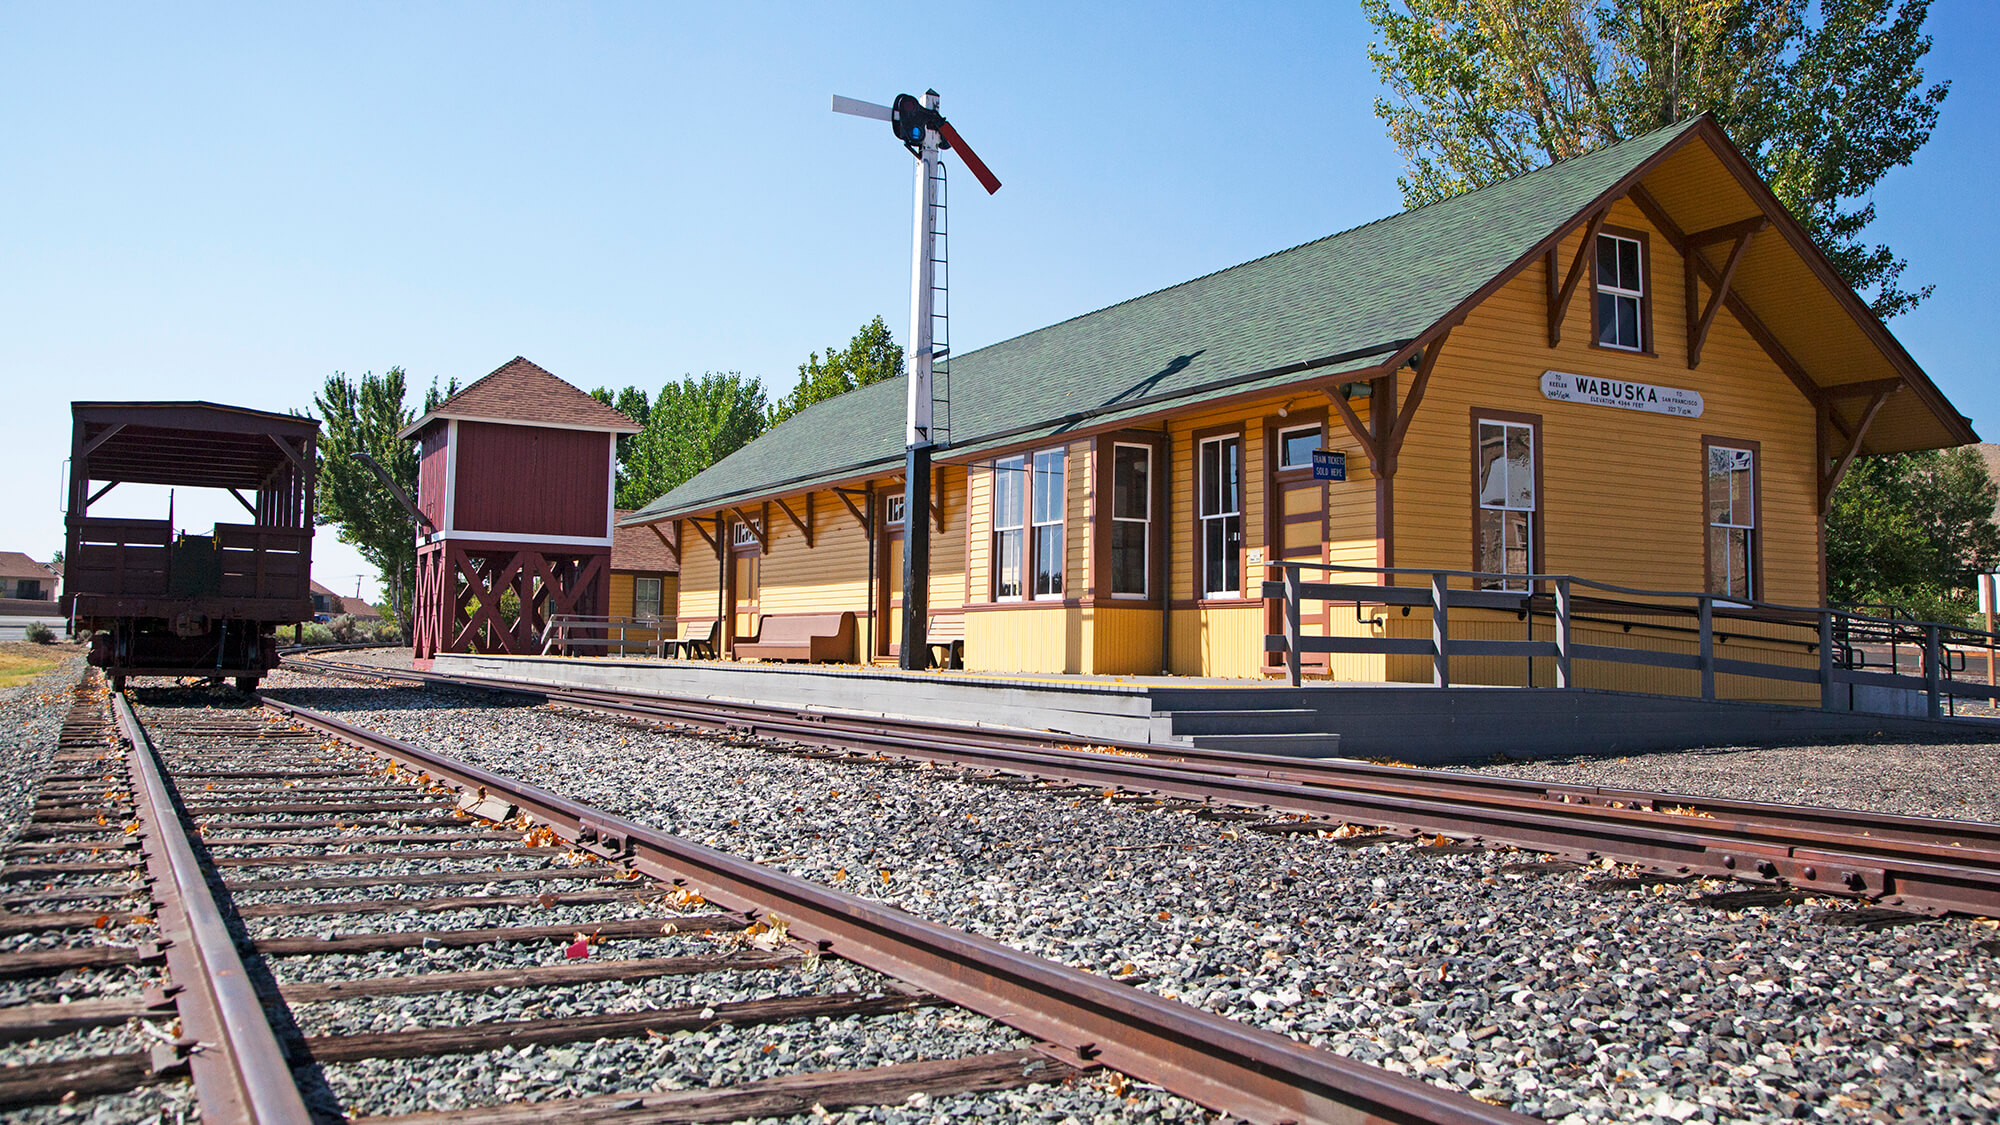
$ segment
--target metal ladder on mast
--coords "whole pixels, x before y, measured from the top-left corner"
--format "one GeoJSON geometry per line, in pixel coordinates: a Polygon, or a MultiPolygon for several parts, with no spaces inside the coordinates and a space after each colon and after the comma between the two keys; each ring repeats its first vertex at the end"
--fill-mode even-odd
{"type": "Polygon", "coordinates": [[[949,446],[951,439],[951,389],[948,299],[948,203],[946,163],[941,159],[935,162],[932,177],[934,184],[932,259],[932,415],[931,438],[935,447],[949,446]]]}

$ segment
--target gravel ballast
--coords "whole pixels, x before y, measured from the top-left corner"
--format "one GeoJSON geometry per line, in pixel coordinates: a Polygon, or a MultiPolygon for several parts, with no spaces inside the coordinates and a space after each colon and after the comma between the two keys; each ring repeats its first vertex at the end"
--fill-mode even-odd
{"type": "Polygon", "coordinates": [[[1530,874],[1509,867],[1531,857],[1507,851],[1425,855],[1402,842],[1352,848],[1314,835],[1266,836],[1151,804],[971,784],[947,769],[892,770],[785,755],[737,740],[651,733],[585,716],[451,692],[375,689],[279,675],[268,684],[285,697],[765,863],[1455,1089],[1555,1121],[1993,1120],[2000,1097],[1991,1033],[2000,1005],[1992,927],[1962,919],[1871,931],[1812,921],[1817,912],[1850,906],[1828,900],[1724,912],[1693,904],[1696,893],[1730,889],[1720,881],[1608,891],[1585,885],[1593,870],[1530,874]]]}
{"type": "Polygon", "coordinates": [[[35,790],[49,772],[62,723],[70,708],[72,691],[85,671],[83,652],[64,646],[51,652],[64,658],[56,667],[24,684],[0,690],[0,847],[12,841],[27,817],[35,790]]]}

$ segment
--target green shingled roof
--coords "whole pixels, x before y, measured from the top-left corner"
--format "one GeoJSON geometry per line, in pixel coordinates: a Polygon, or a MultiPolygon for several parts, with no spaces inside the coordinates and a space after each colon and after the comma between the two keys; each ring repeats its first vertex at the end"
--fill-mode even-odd
{"type": "MultiPolygon", "coordinates": [[[[1156,414],[1215,397],[1375,366],[1413,340],[1692,127],[1689,121],[1572,160],[1223,270],[951,358],[952,446],[939,457],[1102,423],[1156,414]]],[[[728,503],[825,484],[900,465],[903,456],[905,381],[899,378],[858,389],[807,409],[627,518],[628,524],[712,511],[728,503]]]]}

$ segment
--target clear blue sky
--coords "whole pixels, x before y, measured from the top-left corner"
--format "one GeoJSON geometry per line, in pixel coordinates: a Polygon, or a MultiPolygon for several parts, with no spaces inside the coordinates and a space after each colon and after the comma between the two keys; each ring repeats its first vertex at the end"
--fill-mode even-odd
{"type": "MultiPolygon", "coordinates": [[[[579,4],[116,6],[15,3],[0,9],[0,92],[8,121],[0,151],[0,374],[8,403],[0,546],[44,558],[61,544],[60,475],[72,398],[202,398],[278,410],[306,406],[327,374],[405,367],[415,381],[473,379],[520,353],[580,386],[657,386],[690,371],[741,370],[784,390],[801,360],[881,313],[901,339],[907,331],[910,161],[881,124],[829,113],[830,93],[879,101],[934,85],[954,123],[1007,184],[991,199],[953,170],[953,346],[962,351],[1395,212],[1400,161],[1370,109],[1379,87],[1364,55],[1369,30],[1353,0],[1320,4],[907,6],[579,4]]],[[[1936,7],[1929,73],[1955,81],[1932,143],[1877,188],[1878,234],[1910,260],[1909,280],[1937,285],[1936,297],[1891,327],[1976,427],[2000,437],[1991,343],[2000,223],[1988,201],[2000,130],[1996,18],[1986,3],[1936,7]]],[[[366,565],[324,531],[316,544],[318,578],[346,591],[366,565]]],[[[183,526],[236,511],[231,500],[193,514],[182,500],[183,526]]],[[[135,514],[159,515],[165,499],[134,494],[135,514]]]]}

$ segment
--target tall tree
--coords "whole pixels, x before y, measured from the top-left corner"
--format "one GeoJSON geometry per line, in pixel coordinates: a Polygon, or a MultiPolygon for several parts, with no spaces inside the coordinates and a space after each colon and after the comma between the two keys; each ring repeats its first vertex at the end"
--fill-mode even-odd
{"type": "Polygon", "coordinates": [[[1835,492],[1827,523],[1827,556],[1830,600],[1839,603],[1890,603],[1923,620],[1963,622],[1976,606],[1976,575],[2000,562],[2000,531],[1993,519],[2000,493],[1979,453],[1971,447],[1857,459],[1835,492]]]}
{"type": "Polygon", "coordinates": [[[622,508],[641,508],[760,435],[765,430],[766,402],[761,383],[738,372],[708,373],[698,378],[691,376],[666,384],[650,402],[643,428],[621,452],[617,505],[622,508]]]}
{"type": "MultiPolygon", "coordinates": [[[[313,404],[324,425],[317,448],[316,523],[337,525],[339,541],[352,544],[378,572],[395,616],[407,629],[415,571],[415,532],[407,513],[368,466],[352,457],[355,452],[367,452],[414,498],[417,485],[417,452],[413,443],[396,438],[396,432],[418,416],[404,407],[407,377],[402,367],[392,367],[380,378],[371,372],[352,382],[343,372],[329,377],[313,404]]],[[[458,389],[455,381],[441,392],[434,381],[423,400],[426,412],[458,389]]]]}
{"type": "Polygon", "coordinates": [[[1874,216],[1871,189],[1892,168],[1909,163],[1931,134],[1950,82],[1926,85],[1921,63],[1932,42],[1922,31],[1930,0],[1372,0],[1360,0],[1378,35],[1368,54],[1395,97],[1378,99],[1375,108],[1407,162],[1401,184],[1407,206],[1419,206],[1707,112],[1713,113],[1788,209],[1810,230],[1845,278],[1885,319],[1907,311],[1930,294],[1932,286],[1907,291],[1898,284],[1906,264],[1888,246],[1863,239],[1874,216]]]}
{"type": "Polygon", "coordinates": [[[769,406],[767,428],[775,426],[809,406],[866,385],[901,376],[905,368],[904,354],[881,316],[877,316],[859,329],[844,348],[828,347],[823,361],[819,352],[810,353],[808,360],[799,366],[799,379],[793,390],[769,406]]]}

